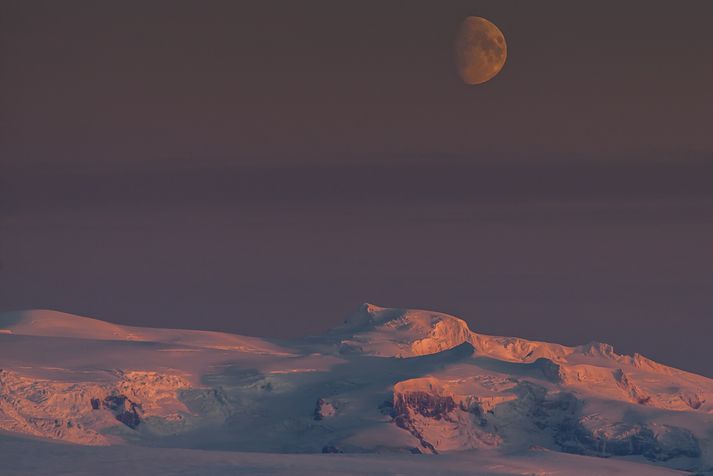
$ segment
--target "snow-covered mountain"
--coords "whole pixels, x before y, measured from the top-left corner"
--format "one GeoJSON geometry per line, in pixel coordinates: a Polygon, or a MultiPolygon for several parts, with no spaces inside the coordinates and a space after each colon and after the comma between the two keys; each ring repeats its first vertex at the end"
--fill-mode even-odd
{"type": "Polygon", "coordinates": [[[439,312],[383,308],[366,303],[339,326],[322,335],[286,343],[216,332],[129,327],[52,311],[13,312],[0,315],[0,428],[8,438],[31,437],[51,441],[110,447],[152,448],[140,451],[209,450],[274,453],[364,453],[409,462],[415,453],[440,456],[419,456],[428,467],[466,459],[494,462],[493,468],[532,457],[532,465],[568,461],[566,474],[601,474],[586,468],[603,468],[597,458],[610,458],[623,474],[666,474],[666,468],[703,472],[713,469],[713,380],[659,364],[640,355],[619,355],[607,344],[594,343],[573,347],[509,337],[486,336],[472,331],[463,320],[439,312]]]}

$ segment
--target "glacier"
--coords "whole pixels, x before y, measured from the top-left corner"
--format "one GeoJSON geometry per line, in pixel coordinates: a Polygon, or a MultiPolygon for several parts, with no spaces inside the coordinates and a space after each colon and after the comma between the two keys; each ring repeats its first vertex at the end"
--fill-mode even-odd
{"type": "Polygon", "coordinates": [[[52,468],[67,459],[94,469],[124,455],[135,462],[134,474],[180,474],[186,468],[216,474],[267,472],[281,474],[540,474],[666,474],[713,473],[713,380],[664,365],[640,355],[620,355],[608,344],[590,343],[574,347],[517,338],[484,335],[471,330],[463,319],[433,311],[385,308],[365,303],[334,328],[322,334],[293,340],[276,340],[205,331],[131,327],[49,310],[22,311],[0,314],[0,455],[8,474],[52,474],[52,468]]]}

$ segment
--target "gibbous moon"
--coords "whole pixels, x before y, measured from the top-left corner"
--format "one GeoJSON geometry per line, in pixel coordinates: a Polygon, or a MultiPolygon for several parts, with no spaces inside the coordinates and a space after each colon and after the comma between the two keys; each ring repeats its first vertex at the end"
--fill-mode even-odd
{"type": "Polygon", "coordinates": [[[458,30],[455,42],[455,53],[457,70],[463,81],[470,85],[481,84],[491,79],[498,74],[505,64],[507,53],[507,48],[504,36],[500,30],[491,22],[481,17],[469,16],[463,20],[458,30]]]}

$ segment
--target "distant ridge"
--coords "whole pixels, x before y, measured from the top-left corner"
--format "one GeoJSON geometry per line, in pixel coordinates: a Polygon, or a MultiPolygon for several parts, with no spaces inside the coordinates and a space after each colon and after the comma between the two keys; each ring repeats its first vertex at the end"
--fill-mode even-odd
{"type": "Polygon", "coordinates": [[[285,353],[284,349],[264,339],[211,331],[153,328],[118,325],[100,320],[52,310],[27,310],[10,312],[0,314],[0,333],[34,336],[75,338],[80,339],[156,342],[190,346],[264,353],[285,353]]]}

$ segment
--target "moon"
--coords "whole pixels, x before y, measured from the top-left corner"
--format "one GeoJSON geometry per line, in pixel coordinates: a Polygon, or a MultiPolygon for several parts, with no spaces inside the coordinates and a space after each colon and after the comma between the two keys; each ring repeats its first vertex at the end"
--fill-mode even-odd
{"type": "Polygon", "coordinates": [[[484,83],[491,79],[499,73],[505,64],[507,55],[507,47],[504,36],[498,27],[483,17],[469,16],[462,21],[458,30],[454,46],[457,70],[459,75],[466,84],[475,85],[484,83]]]}

